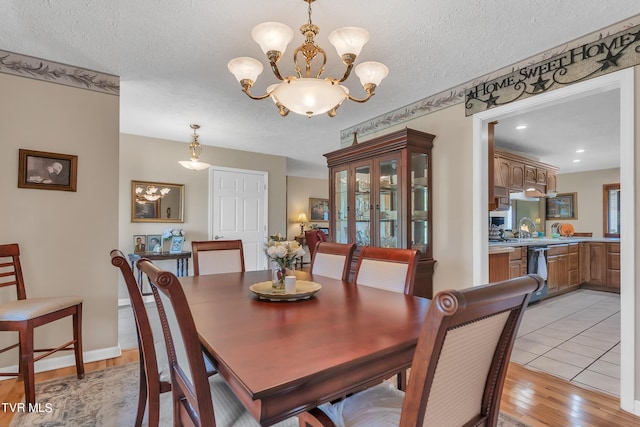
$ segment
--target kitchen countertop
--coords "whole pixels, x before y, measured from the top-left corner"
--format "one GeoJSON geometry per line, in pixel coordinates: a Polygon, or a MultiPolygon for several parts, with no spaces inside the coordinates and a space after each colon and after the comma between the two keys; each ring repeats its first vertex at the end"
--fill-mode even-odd
{"type": "Polygon", "coordinates": [[[560,237],[558,238],[540,238],[518,239],[511,239],[508,241],[492,242],[488,242],[489,248],[489,253],[496,253],[495,250],[506,247],[536,246],[543,245],[552,245],[572,243],[589,242],[620,243],[620,238],[587,237],[560,237]]]}

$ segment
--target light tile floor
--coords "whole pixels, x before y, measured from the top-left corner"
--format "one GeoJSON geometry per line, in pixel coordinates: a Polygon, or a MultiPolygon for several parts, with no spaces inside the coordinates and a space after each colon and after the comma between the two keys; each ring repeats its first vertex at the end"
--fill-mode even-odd
{"type": "Polygon", "coordinates": [[[521,324],[512,354],[511,360],[533,369],[546,372],[552,375],[566,379],[575,384],[603,391],[616,396],[620,395],[620,298],[618,294],[581,289],[570,293],[539,302],[528,307],[521,324]]]}

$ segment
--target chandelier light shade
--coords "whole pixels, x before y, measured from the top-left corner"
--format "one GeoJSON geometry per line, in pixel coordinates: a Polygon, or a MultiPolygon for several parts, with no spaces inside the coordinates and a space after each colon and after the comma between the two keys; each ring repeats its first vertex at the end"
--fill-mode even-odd
{"type": "Polygon", "coordinates": [[[198,141],[199,135],[195,132],[201,127],[196,124],[191,124],[190,126],[193,130],[192,141],[189,147],[191,155],[191,159],[187,161],[179,161],[179,164],[188,169],[196,171],[203,170],[209,168],[210,164],[203,162],[199,160],[199,156],[202,151],[202,147],[198,141]]]}
{"type": "Polygon", "coordinates": [[[366,93],[364,99],[351,96],[348,89],[340,84],[348,79],[357,57],[370,37],[366,30],[356,27],[348,27],[337,29],[329,34],[329,41],[335,48],[346,68],[342,78],[321,77],[324,72],[327,58],[324,50],[316,44],[314,38],[320,32],[319,27],[313,24],[311,18],[311,3],[316,0],[304,0],[308,5],[308,22],[299,28],[306,40],[294,52],[293,57],[296,75],[283,77],[277,65],[293,37],[293,30],[284,24],[275,22],[267,22],[257,25],[252,31],[251,36],[260,46],[269,61],[272,71],[280,83],[270,85],[264,95],[254,96],[251,92],[251,88],[264,68],[261,62],[253,58],[243,57],[232,59],[228,64],[228,69],[240,83],[244,92],[252,99],[257,100],[271,97],[278,109],[281,116],[287,116],[290,111],[309,117],[327,112],[330,117],[334,117],[338,108],[347,99],[360,103],[368,101],[374,94],[376,88],[388,74],[389,70],[385,65],[377,62],[363,62],[354,68],[366,93]],[[318,71],[311,72],[312,61],[317,57],[321,57],[322,61],[318,71]],[[301,66],[300,59],[305,59],[301,66]]]}
{"type": "Polygon", "coordinates": [[[155,201],[164,197],[171,191],[169,188],[164,188],[160,189],[152,185],[145,186],[136,186],[135,190],[136,194],[136,202],[140,204],[144,204],[148,201],[155,201]]]}

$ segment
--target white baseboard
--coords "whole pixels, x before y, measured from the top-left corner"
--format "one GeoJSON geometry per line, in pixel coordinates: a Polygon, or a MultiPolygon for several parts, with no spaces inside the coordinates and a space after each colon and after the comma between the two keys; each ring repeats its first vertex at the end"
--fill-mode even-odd
{"type": "Polygon", "coordinates": [[[129,306],[130,304],[130,300],[127,298],[123,298],[125,299],[119,299],[118,302],[118,307],[129,306]]]}
{"type": "MultiPolygon", "coordinates": [[[[47,358],[41,360],[35,363],[35,372],[38,373],[71,366],[75,366],[75,358],[72,353],[64,356],[47,358]]],[[[120,346],[114,346],[116,347],[111,347],[83,352],[84,363],[86,363],[104,360],[121,356],[122,352],[120,346]]],[[[14,365],[0,368],[0,372],[5,373],[18,371],[18,365],[14,365]]],[[[0,377],[0,381],[5,379],[9,379],[14,377],[0,377]]]]}

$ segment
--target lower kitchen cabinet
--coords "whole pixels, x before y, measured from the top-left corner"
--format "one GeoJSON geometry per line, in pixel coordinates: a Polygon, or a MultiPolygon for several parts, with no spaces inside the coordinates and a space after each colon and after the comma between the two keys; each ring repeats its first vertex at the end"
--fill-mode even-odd
{"type": "Polygon", "coordinates": [[[582,284],[584,284],[602,288],[606,287],[607,279],[607,243],[601,242],[587,242],[581,243],[582,247],[581,265],[582,267],[582,284]]]}
{"type": "Polygon", "coordinates": [[[607,276],[606,286],[612,290],[620,292],[620,243],[607,243],[607,276]]]}
{"type": "Polygon", "coordinates": [[[515,250],[509,254],[509,263],[510,271],[509,278],[515,278],[527,275],[527,249],[526,245],[521,247],[514,247],[515,250]]]}
{"type": "Polygon", "coordinates": [[[548,247],[547,256],[547,271],[548,275],[547,282],[548,295],[562,291],[569,287],[568,260],[568,245],[564,244],[559,245],[552,245],[548,247]]]}

